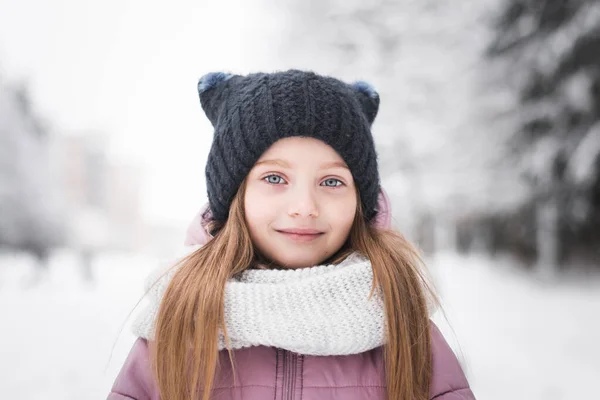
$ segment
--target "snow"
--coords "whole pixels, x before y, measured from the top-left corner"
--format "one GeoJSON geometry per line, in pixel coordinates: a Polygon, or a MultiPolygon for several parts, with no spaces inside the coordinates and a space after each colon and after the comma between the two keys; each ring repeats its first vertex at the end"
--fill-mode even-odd
{"type": "MultiPolygon", "coordinates": [[[[600,335],[600,281],[597,277],[584,281],[578,278],[559,283],[537,279],[517,270],[510,260],[491,260],[478,256],[463,257],[450,253],[437,255],[432,262],[432,268],[453,331],[440,322],[444,335],[458,352],[477,398],[489,400],[522,399],[534,400],[539,399],[574,399],[593,398],[593,385],[600,373],[600,347],[597,342],[600,335]]],[[[437,315],[435,321],[442,319],[437,315]]]]}
{"type": "MultiPolygon", "coordinates": [[[[482,257],[443,253],[431,258],[428,263],[438,287],[450,325],[438,313],[434,318],[457,353],[477,397],[488,400],[532,400],[592,398],[592,386],[600,373],[600,347],[596,344],[600,333],[600,279],[570,280],[563,283],[543,282],[517,270],[509,259],[492,260],[482,257]]],[[[104,399],[135,338],[130,332],[128,315],[142,295],[144,278],[159,264],[155,259],[139,255],[105,254],[94,261],[95,284],[83,281],[75,256],[66,252],[52,257],[49,274],[34,286],[26,286],[33,269],[33,260],[23,256],[0,255],[0,312],[3,322],[0,338],[0,391],[5,399],[104,399]]]]}
{"type": "Polygon", "coordinates": [[[598,122],[590,128],[586,135],[577,146],[569,161],[568,171],[576,183],[587,185],[593,184],[594,174],[595,173],[594,169],[596,161],[600,156],[600,124],[598,122]]]}
{"type": "Polygon", "coordinates": [[[0,334],[0,370],[3,377],[0,381],[0,390],[3,398],[20,399],[104,399],[135,338],[123,324],[142,294],[144,276],[155,266],[155,262],[140,256],[103,256],[94,263],[94,270],[97,275],[95,284],[85,283],[72,254],[52,259],[51,273],[35,286],[26,286],[34,269],[30,260],[8,256],[0,258],[0,312],[3,322],[3,328],[0,334]],[[113,345],[114,353],[110,360],[113,345]]]}

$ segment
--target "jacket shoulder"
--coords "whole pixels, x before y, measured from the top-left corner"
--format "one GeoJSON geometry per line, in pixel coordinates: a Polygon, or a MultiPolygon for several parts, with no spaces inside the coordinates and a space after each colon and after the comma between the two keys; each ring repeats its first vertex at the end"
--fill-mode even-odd
{"type": "Polygon", "coordinates": [[[113,385],[107,400],[159,400],[158,389],[152,375],[150,360],[150,354],[147,340],[139,337],[135,342],[113,385]]]}
{"type": "Polygon", "coordinates": [[[437,326],[431,321],[431,342],[433,358],[432,363],[433,367],[430,391],[430,398],[438,400],[475,400],[474,396],[461,366],[457,358],[445,339],[437,326]]]}

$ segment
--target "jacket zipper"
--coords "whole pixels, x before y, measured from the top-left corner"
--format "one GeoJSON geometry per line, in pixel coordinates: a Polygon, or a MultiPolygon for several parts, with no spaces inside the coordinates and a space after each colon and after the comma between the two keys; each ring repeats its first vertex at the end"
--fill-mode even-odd
{"type": "Polygon", "coordinates": [[[282,350],[283,371],[282,392],[282,398],[285,400],[294,400],[295,398],[296,385],[297,373],[297,366],[300,355],[286,350],[282,350]]]}

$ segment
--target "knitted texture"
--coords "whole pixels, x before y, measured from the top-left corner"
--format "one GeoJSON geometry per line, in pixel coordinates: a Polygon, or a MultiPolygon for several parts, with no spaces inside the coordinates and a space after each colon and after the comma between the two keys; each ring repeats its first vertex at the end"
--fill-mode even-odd
{"type": "MultiPolygon", "coordinates": [[[[225,285],[225,321],[230,342],[230,348],[235,349],[260,345],[280,348],[306,355],[344,355],[360,353],[384,345],[385,316],[381,291],[376,289],[372,298],[368,298],[372,287],[373,277],[371,263],[365,258],[354,253],[338,265],[322,265],[304,269],[286,270],[246,270],[225,285]]],[[[152,341],[154,337],[154,323],[162,297],[175,271],[174,269],[157,281],[155,276],[152,280],[151,303],[133,324],[133,333],[152,341]]],[[[220,333],[219,350],[225,349],[224,337],[220,333]]]]}
{"type": "Polygon", "coordinates": [[[334,78],[318,75],[312,72],[290,70],[283,72],[250,74],[246,76],[232,75],[220,72],[207,74],[201,78],[198,84],[198,90],[202,107],[214,128],[214,135],[205,170],[210,209],[215,220],[223,221],[227,219],[230,205],[241,183],[255,163],[268,148],[279,139],[296,136],[312,137],[323,141],[332,147],[343,159],[350,169],[359,191],[365,217],[368,222],[375,216],[380,183],[375,146],[370,129],[379,109],[379,96],[372,86],[362,81],[348,84],[334,78]]]}

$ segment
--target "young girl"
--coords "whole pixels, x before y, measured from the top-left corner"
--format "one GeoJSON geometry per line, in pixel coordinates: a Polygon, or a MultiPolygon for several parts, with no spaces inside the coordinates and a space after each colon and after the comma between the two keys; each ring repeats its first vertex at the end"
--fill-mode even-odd
{"type": "Polygon", "coordinates": [[[206,169],[209,204],[189,228],[187,244],[202,245],[159,278],[152,287],[155,303],[133,324],[137,339],[107,399],[165,400],[210,399],[336,399],[469,400],[474,398],[459,363],[436,326],[429,319],[436,298],[427,284],[415,249],[398,233],[391,230],[389,202],[381,187],[371,127],[379,108],[379,94],[364,81],[350,85],[333,78],[302,71],[293,70],[268,74],[260,73],[243,76],[212,72],[199,80],[198,88],[202,107],[215,129],[206,169]]]}

